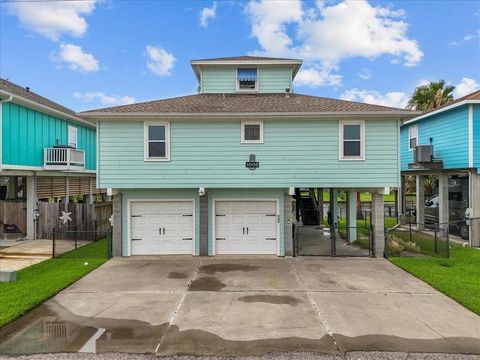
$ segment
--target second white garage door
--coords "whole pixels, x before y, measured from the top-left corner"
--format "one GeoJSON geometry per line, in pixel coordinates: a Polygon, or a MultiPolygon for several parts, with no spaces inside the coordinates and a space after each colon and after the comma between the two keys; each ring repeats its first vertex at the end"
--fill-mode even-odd
{"type": "Polygon", "coordinates": [[[215,254],[277,254],[277,244],[278,240],[277,231],[277,214],[275,201],[215,201],[215,254]]]}
{"type": "Polygon", "coordinates": [[[154,255],[177,254],[193,254],[194,221],[193,214],[194,207],[192,201],[136,201],[131,203],[131,219],[130,223],[131,229],[131,255],[154,255]]]}

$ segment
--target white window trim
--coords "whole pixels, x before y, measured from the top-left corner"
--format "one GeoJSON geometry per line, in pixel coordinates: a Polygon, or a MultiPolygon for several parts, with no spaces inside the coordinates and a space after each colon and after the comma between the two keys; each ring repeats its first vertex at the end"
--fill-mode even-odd
{"type": "Polygon", "coordinates": [[[264,142],[264,128],[263,121],[241,121],[241,143],[244,144],[263,144],[264,142]],[[259,125],[260,127],[260,140],[246,140],[245,137],[245,133],[244,126],[246,125],[259,125]]]}
{"type": "Polygon", "coordinates": [[[418,124],[414,125],[411,125],[408,129],[408,147],[409,151],[412,151],[413,149],[410,145],[411,142],[410,141],[411,139],[416,138],[417,140],[417,147],[418,145],[418,140],[419,136],[418,131],[418,124]],[[416,129],[416,137],[412,137],[411,134],[411,129],[415,129],[414,128],[416,129]]]}
{"type": "Polygon", "coordinates": [[[365,160],[365,121],[361,120],[349,120],[347,121],[339,121],[339,161],[361,161],[365,160]],[[343,134],[343,125],[360,125],[360,150],[361,156],[344,156],[343,151],[343,141],[344,143],[343,134]]]}
{"type": "Polygon", "coordinates": [[[69,124],[68,129],[67,144],[70,146],[71,143],[75,143],[75,144],[74,148],[77,149],[78,147],[78,128],[74,126],[70,126],[69,124]],[[71,130],[73,130],[75,135],[75,141],[72,141],[72,140],[70,136],[71,132],[71,130]]]}
{"type": "Polygon", "coordinates": [[[166,162],[170,161],[170,122],[166,121],[157,121],[155,122],[145,122],[144,125],[144,161],[157,162],[166,162]],[[156,125],[161,125],[165,126],[166,153],[166,155],[164,158],[156,157],[149,157],[148,150],[149,139],[148,138],[148,127],[156,125]]]}
{"type": "Polygon", "coordinates": [[[257,71],[257,76],[255,85],[255,89],[240,89],[239,87],[238,74],[238,70],[242,68],[243,67],[237,67],[236,70],[235,74],[236,76],[235,80],[236,88],[236,92],[258,92],[259,90],[259,68],[257,67],[245,67],[248,68],[255,68],[257,71]]]}

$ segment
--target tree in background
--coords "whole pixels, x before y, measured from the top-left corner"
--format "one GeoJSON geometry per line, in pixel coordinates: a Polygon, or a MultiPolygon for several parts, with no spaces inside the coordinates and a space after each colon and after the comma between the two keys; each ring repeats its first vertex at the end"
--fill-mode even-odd
{"type": "Polygon", "coordinates": [[[444,80],[441,80],[437,82],[430,82],[429,84],[416,87],[416,88],[407,106],[407,109],[418,110],[424,112],[430,111],[438,107],[446,104],[454,100],[454,97],[452,93],[456,87],[449,85],[447,86],[444,80]]]}

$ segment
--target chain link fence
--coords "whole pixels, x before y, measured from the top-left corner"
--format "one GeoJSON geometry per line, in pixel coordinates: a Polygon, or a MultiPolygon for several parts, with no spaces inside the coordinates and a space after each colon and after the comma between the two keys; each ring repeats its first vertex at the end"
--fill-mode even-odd
{"type": "Polygon", "coordinates": [[[108,257],[111,258],[111,245],[112,229],[109,221],[103,221],[101,222],[93,221],[86,223],[53,228],[52,233],[52,257],[57,257],[67,252],[78,249],[85,245],[93,243],[100,240],[107,239],[107,247],[108,257]]]}

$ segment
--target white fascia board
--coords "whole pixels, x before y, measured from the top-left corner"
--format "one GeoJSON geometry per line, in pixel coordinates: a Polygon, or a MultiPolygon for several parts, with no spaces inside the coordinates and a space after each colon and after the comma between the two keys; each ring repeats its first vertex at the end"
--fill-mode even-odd
{"type": "Polygon", "coordinates": [[[457,103],[452,104],[441,108],[437,110],[432,111],[425,114],[409,120],[403,123],[402,126],[410,124],[418,121],[423,119],[440,113],[446,111],[450,110],[463,105],[470,104],[480,104],[480,100],[464,100],[457,103]]]}
{"type": "Polygon", "coordinates": [[[45,105],[40,104],[31,100],[12,94],[3,90],[0,90],[0,94],[8,97],[11,96],[13,97],[12,102],[46,113],[54,116],[68,119],[74,122],[79,123],[86,126],[90,128],[95,128],[95,124],[94,124],[76,116],[57,110],[45,105]]]}
{"type": "Polygon", "coordinates": [[[360,119],[378,119],[382,120],[389,119],[396,119],[400,120],[405,117],[412,116],[411,112],[399,111],[380,111],[378,112],[324,112],[320,113],[314,112],[302,112],[264,113],[111,113],[93,112],[82,116],[100,121],[116,121],[124,119],[129,120],[136,119],[140,120],[147,119],[173,119],[180,120],[184,119],[188,120],[195,119],[206,119],[213,120],[217,119],[222,121],[235,120],[249,118],[260,118],[277,119],[275,120],[297,118],[317,120],[320,119],[360,119]]]}

